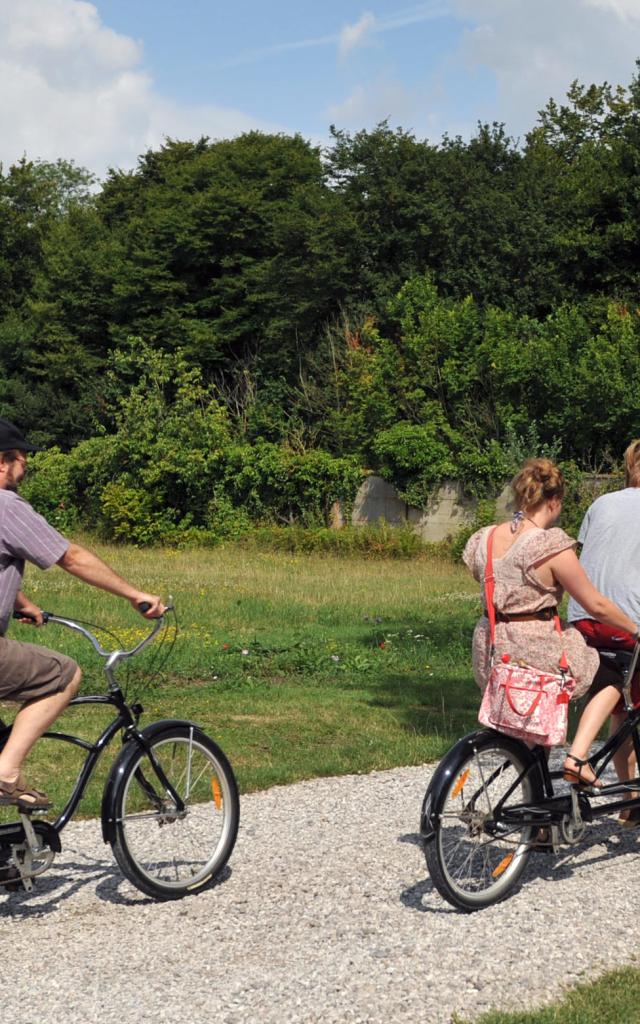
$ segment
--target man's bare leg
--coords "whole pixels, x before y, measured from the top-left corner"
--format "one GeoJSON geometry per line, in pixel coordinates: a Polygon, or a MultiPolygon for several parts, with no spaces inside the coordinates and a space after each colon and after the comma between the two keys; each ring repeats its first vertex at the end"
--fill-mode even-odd
{"type": "Polygon", "coordinates": [[[17,713],[8,740],[0,754],[0,782],[15,785],[19,777],[24,760],[39,738],[64,710],[78,691],[81,679],[81,671],[79,667],[73,678],[64,690],[46,697],[38,698],[24,704],[17,713]]]}

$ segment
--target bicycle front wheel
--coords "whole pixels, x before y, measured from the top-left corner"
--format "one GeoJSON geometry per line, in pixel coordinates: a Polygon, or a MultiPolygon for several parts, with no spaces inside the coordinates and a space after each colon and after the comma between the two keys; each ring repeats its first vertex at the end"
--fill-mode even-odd
{"type": "Polygon", "coordinates": [[[114,800],[115,831],[112,846],[115,857],[124,875],[144,893],[158,899],[171,900],[199,891],[214,881],[227,862],[235,844],[239,821],[239,795],[232,769],[223,752],[205,733],[193,724],[187,722],[171,726],[149,739],[152,754],[167,780],[185,804],[181,811],[162,782],[149,754],[136,745],[124,767],[114,800]]]}
{"type": "Polygon", "coordinates": [[[449,780],[440,803],[435,834],[425,845],[425,854],[431,879],[441,895],[453,905],[468,912],[480,909],[505,898],[517,883],[526,865],[533,831],[530,812],[524,808],[533,803],[538,795],[530,762],[524,753],[519,752],[519,744],[492,733],[485,733],[448,772],[449,780]]]}

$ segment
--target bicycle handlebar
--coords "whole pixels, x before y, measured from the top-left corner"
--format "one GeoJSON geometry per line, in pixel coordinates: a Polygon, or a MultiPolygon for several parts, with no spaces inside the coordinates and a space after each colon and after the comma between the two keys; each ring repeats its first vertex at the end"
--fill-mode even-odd
{"type": "MultiPolygon", "coordinates": [[[[53,623],[60,624],[72,630],[80,633],[87,638],[100,656],[109,660],[108,667],[112,667],[125,658],[132,657],[149,644],[164,623],[166,613],[173,610],[173,605],[168,605],[163,614],[153,621],[149,634],[130,650],[105,651],[96,637],[81,624],[72,619],[55,615],[51,612],[43,611],[43,624],[53,623]]],[[[12,616],[17,619],[28,619],[35,621],[34,617],[15,611],[12,616]]],[[[152,606],[147,602],[142,602],[139,606],[142,612],[146,611],[152,606]]]]}

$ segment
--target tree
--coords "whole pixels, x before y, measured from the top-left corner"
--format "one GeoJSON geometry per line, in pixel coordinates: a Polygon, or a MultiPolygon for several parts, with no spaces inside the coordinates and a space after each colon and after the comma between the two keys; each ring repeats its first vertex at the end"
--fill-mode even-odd
{"type": "MultiPolygon", "coordinates": [[[[86,363],[82,343],[75,337],[73,351],[68,347],[63,353],[49,345],[50,338],[41,321],[33,316],[32,301],[45,266],[50,269],[50,255],[55,246],[51,237],[64,230],[70,219],[90,215],[93,202],[92,188],[96,181],[89,172],[63,159],[53,163],[23,159],[3,174],[0,168],[0,400],[3,412],[14,417],[26,427],[36,426],[41,441],[50,441],[58,435],[48,426],[56,417],[58,431],[69,442],[87,432],[93,420],[73,409],[68,399],[68,382],[76,374],[82,380],[86,363]]],[[[74,264],[73,289],[77,288],[79,276],[74,264]]],[[[48,317],[44,317],[44,326],[49,328],[48,317]]]]}
{"type": "Polygon", "coordinates": [[[0,166],[0,316],[8,310],[18,308],[31,291],[37,271],[42,265],[43,245],[53,225],[73,207],[91,203],[90,189],[96,181],[90,173],[68,161],[60,160],[54,163],[43,161],[29,161],[24,156],[4,174],[0,166]]]}
{"type": "Polygon", "coordinates": [[[527,152],[537,154],[538,165],[545,151],[555,173],[554,202],[561,215],[557,220],[558,275],[568,288],[565,296],[599,296],[633,301],[639,285],[640,231],[640,197],[637,186],[640,169],[640,80],[636,74],[628,88],[608,84],[583,86],[574,81],[568,93],[568,104],[558,104],[553,100],[540,112],[538,124],[527,137],[527,152]]]}
{"type": "Polygon", "coordinates": [[[351,253],[351,226],[335,194],[325,184],[318,150],[300,138],[249,133],[231,141],[190,144],[169,142],[158,152],[146,154],[134,175],[110,174],[99,202],[100,213],[113,234],[123,239],[123,257],[116,269],[114,288],[119,302],[111,334],[116,342],[132,330],[168,347],[180,345],[206,370],[227,368],[257,351],[264,373],[280,372],[287,376],[296,372],[299,349],[313,346],[325,320],[347,294],[356,257],[351,253]]]}

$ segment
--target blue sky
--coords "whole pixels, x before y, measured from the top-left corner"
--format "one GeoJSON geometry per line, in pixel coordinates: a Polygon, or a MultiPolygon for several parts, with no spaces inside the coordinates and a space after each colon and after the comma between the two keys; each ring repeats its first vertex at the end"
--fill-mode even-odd
{"type": "Polygon", "coordinates": [[[147,147],[160,145],[164,137],[229,137],[251,128],[300,134],[321,143],[327,140],[330,123],[351,131],[371,127],[384,118],[436,143],[445,133],[469,137],[478,121],[504,121],[510,134],[521,138],[551,95],[562,100],[571,81],[629,83],[640,51],[640,0],[398,0],[325,0],[323,4],[295,0],[225,0],[0,0],[0,159],[5,165],[25,154],[32,158],[71,158],[102,175],[109,165],[130,167],[147,147]]]}
{"type": "Polygon", "coordinates": [[[461,66],[446,68],[446,56],[454,51],[465,23],[452,15],[449,5],[438,0],[409,6],[384,0],[374,5],[334,0],[321,4],[293,2],[258,3],[247,0],[225,5],[207,0],[133,0],[105,0],[96,4],[107,24],[140,40],[146,65],[151,70],[159,90],[186,103],[220,103],[241,109],[263,122],[322,138],[333,115],[349,120],[349,98],[354,118],[362,110],[365,117],[376,103],[376,118],[405,114],[407,121],[426,121],[428,112],[438,110],[447,119],[465,121],[483,108],[489,109],[495,92],[491,76],[481,69],[471,71],[461,66]],[[370,106],[357,99],[364,89],[370,94],[370,106]]]}

